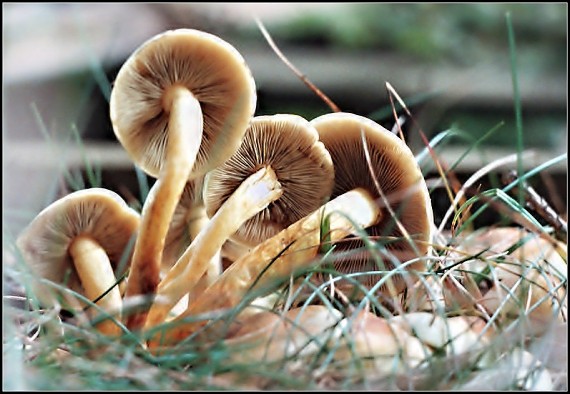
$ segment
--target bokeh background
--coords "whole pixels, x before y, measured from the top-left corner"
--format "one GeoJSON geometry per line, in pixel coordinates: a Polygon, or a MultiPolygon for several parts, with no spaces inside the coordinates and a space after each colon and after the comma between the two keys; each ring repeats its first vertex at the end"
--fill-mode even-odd
{"type": "MultiPolygon", "coordinates": [[[[201,29],[218,35],[239,49],[251,68],[258,90],[257,115],[289,112],[311,118],[330,111],[326,104],[305,86],[271,49],[254,20],[258,17],[288,59],[344,111],[366,115],[391,130],[395,121],[386,84],[390,84],[410,109],[415,119],[405,118],[404,129],[408,143],[416,155],[424,148],[419,129],[429,138],[451,128],[459,133],[448,140],[440,155],[450,165],[485,134],[478,149],[463,157],[456,170],[461,180],[491,161],[517,151],[512,70],[505,13],[510,13],[516,41],[516,67],[523,112],[524,147],[536,153],[524,163],[526,171],[567,151],[567,3],[473,4],[275,3],[86,4],[3,3],[3,225],[13,236],[41,210],[59,196],[82,185],[76,179],[83,178],[87,187],[90,177],[132,202],[140,196],[138,179],[134,167],[115,138],[108,116],[108,99],[115,74],[130,53],[146,39],[164,30],[185,27],[201,29]]],[[[558,212],[566,214],[567,164],[561,161],[533,180],[558,212]]],[[[447,209],[449,201],[444,197],[442,202],[434,201],[435,210],[447,209]]],[[[423,170],[427,177],[435,171],[428,163],[423,170]]]]}

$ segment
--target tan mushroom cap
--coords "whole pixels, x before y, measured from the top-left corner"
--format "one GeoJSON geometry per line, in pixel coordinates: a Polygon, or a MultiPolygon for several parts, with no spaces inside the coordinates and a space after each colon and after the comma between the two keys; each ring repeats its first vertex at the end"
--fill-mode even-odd
{"type": "MultiPolygon", "coordinates": [[[[17,244],[25,261],[33,272],[38,276],[63,285],[81,294],[86,294],[69,252],[70,246],[77,237],[84,236],[90,237],[104,248],[117,278],[123,275],[128,269],[132,252],[129,243],[137,231],[139,223],[139,214],[128,206],[120,196],[109,190],[101,188],[92,188],[74,192],[54,202],[39,213],[18,238],[17,244]],[[124,265],[119,265],[124,261],[124,265]]],[[[56,301],[53,287],[39,284],[33,288],[41,302],[52,307],[56,301]]],[[[70,305],[75,308],[81,304],[70,305]]]]}
{"type": "MultiPolygon", "coordinates": [[[[350,113],[330,113],[318,117],[310,122],[317,130],[321,140],[331,155],[335,168],[335,183],[331,199],[357,187],[361,187],[369,191],[382,207],[382,218],[379,223],[367,229],[367,233],[372,237],[381,237],[387,241],[386,247],[401,262],[426,255],[430,250],[433,216],[430,198],[424,178],[412,152],[404,142],[395,135],[370,119],[350,113]],[[375,178],[400,222],[415,243],[417,254],[409,242],[404,239],[404,235],[384,204],[369,167],[373,169],[375,178]],[[369,165],[363,144],[362,133],[364,134],[370,156],[371,166],[369,165]],[[393,243],[392,237],[398,240],[393,243]]],[[[364,252],[335,262],[335,267],[339,272],[346,273],[376,271],[380,269],[374,259],[368,253],[364,252]]],[[[365,248],[362,240],[353,239],[337,243],[337,252],[365,248]]],[[[368,288],[374,285],[381,279],[382,275],[366,275],[356,278],[368,288]]],[[[392,283],[397,293],[401,291],[407,286],[399,275],[394,275],[392,283]]],[[[421,260],[409,266],[407,270],[425,270],[425,260],[421,260]]],[[[385,257],[383,261],[388,271],[395,266],[385,257]]],[[[387,291],[389,286],[382,286],[382,291],[387,291]]]]}
{"type": "Polygon", "coordinates": [[[231,239],[247,246],[254,246],[266,240],[293,223],[307,215],[328,201],[333,186],[334,170],[330,155],[318,139],[317,131],[301,116],[289,114],[277,114],[254,117],[244,137],[242,145],[225,163],[208,174],[204,186],[204,200],[208,215],[212,216],[246,178],[264,166],[272,168],[283,190],[283,195],[258,214],[244,223],[231,239]]]}
{"type": "MultiPolygon", "coordinates": [[[[203,136],[191,177],[201,176],[227,159],[238,147],[247,126],[254,113],[257,99],[255,84],[251,72],[240,53],[231,45],[215,35],[192,29],[178,29],[165,32],[155,36],[144,43],[127,59],[116,77],[110,99],[110,114],[116,136],[135,163],[152,176],[157,177],[163,164],[168,137],[169,115],[169,89],[175,86],[185,86],[200,103],[204,123],[203,136]]],[[[191,132],[185,138],[196,138],[191,132]]]]}

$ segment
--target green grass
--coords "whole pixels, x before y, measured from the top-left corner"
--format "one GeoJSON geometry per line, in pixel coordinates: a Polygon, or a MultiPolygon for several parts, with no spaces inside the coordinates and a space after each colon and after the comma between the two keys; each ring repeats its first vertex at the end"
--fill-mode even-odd
{"type": "MultiPolygon", "coordinates": [[[[503,316],[506,300],[494,314],[487,315],[473,299],[472,291],[486,283],[497,283],[497,267],[507,266],[506,258],[516,250],[511,244],[498,258],[485,258],[482,253],[462,254],[455,253],[461,246],[461,236],[470,232],[478,215],[489,210],[508,220],[509,224],[530,227],[533,233],[555,236],[552,228],[543,225],[525,205],[522,186],[518,195],[508,195],[512,189],[567,158],[565,153],[524,173],[520,165],[524,149],[520,97],[518,92],[513,27],[508,23],[517,134],[516,152],[519,178],[508,186],[479,190],[459,202],[449,201],[452,234],[445,228],[437,229],[434,239],[434,254],[422,257],[429,269],[425,272],[412,272],[405,270],[413,261],[404,262],[388,273],[379,266],[377,271],[343,274],[335,271],[330,262],[336,250],[326,243],[330,223],[323,217],[321,229],[323,245],[320,255],[312,266],[267,288],[251,288],[240,304],[222,313],[212,313],[212,322],[227,328],[251,302],[261,295],[274,294],[273,304],[257,307],[264,311],[280,314],[295,307],[305,308],[309,305],[320,304],[339,311],[347,324],[337,321],[322,334],[308,339],[317,349],[308,355],[302,355],[302,349],[274,362],[239,363],[232,360],[232,355],[249,351],[247,346],[229,347],[223,338],[204,341],[205,332],[198,332],[163,354],[152,354],[141,346],[141,337],[124,327],[120,338],[109,338],[98,333],[83,311],[76,311],[72,316],[57,309],[42,309],[29,284],[37,279],[29,272],[15,247],[15,234],[4,231],[3,250],[4,296],[4,370],[3,389],[8,390],[197,390],[289,390],[314,389],[367,390],[374,389],[455,390],[470,388],[508,390],[532,387],[532,379],[544,366],[535,364],[520,377],[492,374],[505,364],[523,372],[508,356],[519,348],[537,351],[534,345],[553,353],[561,351],[543,340],[556,337],[557,333],[566,323],[553,325],[546,333],[535,335],[526,328],[528,314],[538,305],[526,305],[519,292],[508,290],[508,296],[520,304],[519,316],[503,316]],[[369,310],[384,318],[426,309],[446,320],[458,315],[482,316],[486,322],[484,331],[500,330],[501,334],[479,348],[460,354],[442,348],[424,347],[429,354],[418,366],[399,369],[396,364],[399,358],[394,356],[391,372],[383,375],[371,372],[365,365],[367,360],[355,356],[342,364],[334,358],[346,346],[353,355],[357,350],[351,341],[350,319],[360,310],[369,310]],[[375,291],[396,273],[415,279],[416,285],[398,298],[380,297],[375,291]],[[333,286],[341,279],[352,282],[362,294],[353,301],[333,286]],[[357,279],[374,274],[385,275],[371,290],[363,287],[357,279]],[[457,303],[446,304],[439,293],[451,290],[457,291],[457,303]],[[473,259],[488,264],[482,271],[468,270],[465,264],[473,259]],[[334,331],[341,335],[329,341],[334,331]],[[420,302],[427,297],[432,304],[420,302]]],[[[430,148],[417,153],[416,158],[425,174],[439,170],[439,180],[450,196],[455,196],[453,177],[459,161],[442,170],[434,160],[445,145],[457,138],[470,142],[461,159],[473,151],[484,153],[480,148],[484,141],[503,126],[502,120],[477,139],[460,129],[443,130],[430,140],[430,148]]],[[[102,186],[101,168],[93,167],[85,154],[85,178],[64,167],[64,179],[69,190],[102,186]]],[[[566,389],[565,367],[548,362],[556,357],[544,357],[544,363],[560,380],[553,379],[555,388],[566,389]]],[[[367,250],[388,260],[391,256],[384,245],[369,238],[361,231],[367,250]]],[[[140,192],[139,209],[148,195],[149,185],[145,174],[135,166],[140,192]]],[[[567,279],[564,272],[560,283],[553,285],[539,302],[545,302],[560,289],[564,289],[562,302],[566,302],[567,279]]],[[[93,72],[100,87],[108,96],[110,82],[102,79],[102,65],[92,62],[93,72]]],[[[32,110],[40,131],[48,143],[53,142],[40,112],[33,105],[32,110]]],[[[57,291],[72,293],[92,308],[98,308],[92,301],[72,292],[62,285],[42,280],[57,291]]],[[[84,149],[76,126],[71,124],[70,131],[75,149],[84,149]]],[[[481,177],[496,177],[496,168],[491,167],[481,177]]],[[[530,286],[523,275],[517,283],[519,287],[530,286]]],[[[156,330],[171,329],[174,323],[166,323],[156,330]]],[[[538,263],[532,262],[530,268],[542,270],[538,263]]],[[[45,200],[55,200],[55,192],[45,200]]]]}

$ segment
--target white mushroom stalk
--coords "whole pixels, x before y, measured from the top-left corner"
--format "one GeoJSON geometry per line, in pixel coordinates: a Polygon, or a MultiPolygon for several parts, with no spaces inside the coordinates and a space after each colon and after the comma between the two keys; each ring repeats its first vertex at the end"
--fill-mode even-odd
{"type": "MultiPolygon", "coordinates": [[[[85,291],[85,297],[91,300],[95,300],[107,291],[106,295],[97,301],[97,305],[113,315],[119,314],[122,307],[122,300],[119,287],[115,285],[117,281],[107,254],[100,244],[90,236],[79,236],[69,245],[69,254],[71,255],[74,265],[85,291]]],[[[121,332],[119,326],[112,321],[107,319],[96,325],[98,330],[107,335],[117,335],[121,332]]]]}
{"type": "Polygon", "coordinates": [[[264,167],[246,179],[221,207],[197,236],[184,253],[160,283],[157,290],[157,296],[149,312],[146,327],[148,328],[163,322],[170,309],[186,294],[192,291],[202,276],[211,265],[212,258],[219,254],[224,243],[246,221],[267,207],[267,205],[281,196],[282,190],[271,167],[264,167]]]}
{"type": "Polygon", "coordinates": [[[199,196],[202,190],[201,185],[189,180],[185,187],[184,191],[172,218],[166,239],[162,261],[162,272],[165,276],[191,243],[206,226],[209,221],[204,205],[199,196]]]}
{"type": "MultiPolygon", "coordinates": [[[[202,194],[203,177],[188,181],[173,215],[166,238],[162,259],[161,280],[174,265],[203,228],[205,228],[209,221],[203,201],[202,194]]],[[[220,275],[222,270],[221,257],[218,252],[210,262],[207,270],[196,286],[194,291],[200,292],[210,284],[220,275]]],[[[187,299],[181,299],[179,303],[171,310],[176,315],[186,308],[187,304],[187,299]]]]}
{"type": "MultiPolygon", "coordinates": [[[[233,46],[216,36],[194,29],[177,29],[158,34],[144,43],[128,58],[119,71],[110,96],[110,114],[115,134],[134,162],[149,175],[157,178],[152,191],[143,206],[140,232],[137,239],[125,297],[142,296],[154,297],[159,282],[163,250],[170,222],[187,181],[200,177],[223,162],[238,148],[255,109],[256,100],[255,83],[243,58],[233,46]]],[[[141,305],[126,318],[127,327],[133,331],[143,327],[150,304],[141,305]]]]}
{"type": "MultiPolygon", "coordinates": [[[[198,282],[188,294],[189,299],[192,299],[202,292],[220,276],[222,271],[221,250],[218,250],[212,257],[208,263],[206,270],[198,282]]],[[[196,239],[202,230],[207,226],[210,221],[205,211],[203,204],[193,210],[193,214],[200,215],[190,222],[188,226],[188,231],[192,240],[196,239]]]]}
{"type": "Polygon", "coordinates": [[[148,343],[151,348],[171,345],[178,342],[205,325],[205,321],[187,323],[181,322],[185,317],[209,311],[219,311],[236,306],[250,289],[259,289],[270,288],[273,283],[288,277],[303,268],[318,263],[317,255],[322,241],[320,231],[324,215],[329,215],[329,239],[333,242],[340,240],[349,235],[357,233],[360,229],[368,227],[377,223],[381,215],[378,205],[365,190],[355,189],[335,198],[305,217],[294,223],[271,238],[253,248],[251,252],[236,261],[199,297],[190,303],[188,310],[173,320],[172,328],[160,333],[148,343]]]}

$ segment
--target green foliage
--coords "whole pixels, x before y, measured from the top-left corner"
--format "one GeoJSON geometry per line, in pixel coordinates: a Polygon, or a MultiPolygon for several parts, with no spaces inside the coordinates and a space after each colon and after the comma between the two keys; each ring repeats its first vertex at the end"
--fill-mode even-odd
{"type": "Polygon", "coordinates": [[[388,50],[411,55],[421,61],[435,61],[441,57],[452,58],[464,64],[495,56],[497,50],[501,51],[506,41],[504,17],[506,12],[511,12],[516,23],[517,39],[522,43],[540,46],[540,60],[546,67],[559,68],[565,65],[565,55],[560,53],[559,48],[566,45],[567,5],[562,3],[478,4],[437,4],[431,3],[409,4],[358,4],[309,12],[290,21],[272,26],[275,37],[294,43],[303,44],[314,42],[340,47],[344,50],[368,49],[373,50],[388,50]]]}

